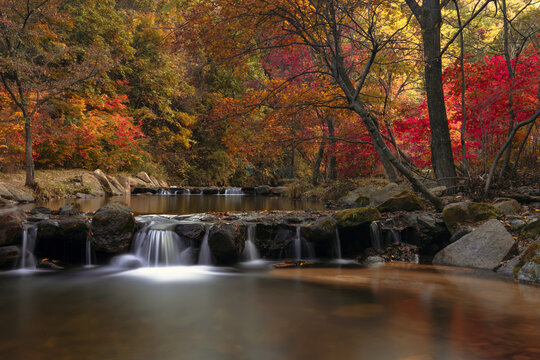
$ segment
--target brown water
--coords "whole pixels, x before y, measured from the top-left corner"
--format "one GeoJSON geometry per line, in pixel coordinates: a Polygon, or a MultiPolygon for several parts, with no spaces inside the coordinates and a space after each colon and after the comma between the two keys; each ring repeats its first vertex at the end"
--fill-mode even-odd
{"type": "MultiPolygon", "coordinates": [[[[295,200],[288,198],[260,196],[222,195],[145,195],[132,195],[108,198],[101,197],[92,199],[82,200],[77,200],[81,205],[83,212],[93,212],[109,202],[121,202],[130,206],[136,215],[153,214],[187,214],[200,213],[212,211],[218,212],[241,211],[282,210],[304,210],[308,209],[317,210],[323,210],[323,204],[319,202],[299,200],[295,200]]],[[[37,204],[56,210],[66,203],[73,202],[73,200],[59,199],[61,200],[53,200],[37,204]]],[[[31,204],[26,204],[23,208],[30,210],[37,205],[31,204]]]]}
{"type": "Polygon", "coordinates": [[[0,353],[3,359],[160,359],[416,359],[540,359],[540,288],[505,282],[467,270],[416,266],[388,265],[377,269],[284,269],[264,274],[242,273],[197,267],[140,269],[121,273],[100,269],[77,272],[36,275],[0,275],[2,319],[0,329],[0,353]]]}

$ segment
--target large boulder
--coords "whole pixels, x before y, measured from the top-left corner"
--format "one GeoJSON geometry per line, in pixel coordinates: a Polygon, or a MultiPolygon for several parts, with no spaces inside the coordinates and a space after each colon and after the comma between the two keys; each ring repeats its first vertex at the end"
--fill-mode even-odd
{"type": "Polygon", "coordinates": [[[338,227],[342,229],[351,228],[357,227],[380,219],[381,215],[379,211],[373,207],[362,207],[352,209],[342,210],[335,214],[335,218],[337,222],[338,227]]]}
{"type": "Polygon", "coordinates": [[[81,213],[81,203],[72,202],[62,206],[58,211],[58,215],[63,216],[72,216],[77,215],[81,213]]]}
{"type": "Polygon", "coordinates": [[[508,254],[513,247],[515,242],[512,236],[498,220],[493,219],[488,221],[476,229],[437,253],[433,259],[433,264],[469,267],[491,270],[497,266],[508,254]]]}
{"type": "Polygon", "coordinates": [[[438,214],[424,213],[405,213],[396,217],[397,224],[392,224],[394,228],[402,228],[401,235],[404,242],[409,244],[416,245],[421,255],[432,256],[445,247],[450,244],[450,234],[447,229],[443,220],[438,214]]]}
{"type": "Polygon", "coordinates": [[[81,181],[82,185],[87,187],[90,189],[90,193],[96,196],[105,196],[106,194],[100,182],[97,177],[87,173],[83,173],[81,176],[81,181]]]}
{"type": "Polygon", "coordinates": [[[313,243],[332,243],[336,236],[337,220],[330,216],[326,216],[328,217],[323,217],[301,228],[301,236],[307,240],[313,243]]]}
{"type": "Polygon", "coordinates": [[[277,259],[286,257],[288,255],[288,251],[296,235],[296,227],[292,225],[283,223],[263,222],[257,222],[255,229],[255,244],[262,257],[266,258],[277,259]]]}
{"type": "Polygon", "coordinates": [[[536,242],[529,246],[520,258],[518,263],[514,268],[514,278],[521,281],[540,283],[540,243],[536,242]]]}
{"type": "Polygon", "coordinates": [[[421,210],[424,208],[418,197],[412,192],[407,190],[400,193],[390,198],[378,206],[377,205],[377,209],[381,212],[411,211],[421,210]]]}
{"type": "Polygon", "coordinates": [[[266,185],[257,186],[255,190],[257,195],[267,195],[271,194],[272,190],[272,189],[270,186],[266,185]]]}
{"type": "Polygon", "coordinates": [[[123,195],[124,191],[121,187],[117,180],[105,174],[100,170],[98,169],[94,171],[94,176],[98,179],[107,195],[118,196],[123,195]]]}
{"type": "Polygon", "coordinates": [[[198,223],[192,222],[194,223],[181,223],[176,225],[175,232],[182,238],[189,241],[194,242],[200,243],[202,241],[206,228],[204,224],[198,223]]]}
{"type": "Polygon", "coordinates": [[[35,253],[38,257],[59,260],[64,263],[81,265],[85,263],[86,241],[88,237],[89,229],[88,223],[82,219],[67,219],[58,221],[44,220],[38,223],[36,248],[35,253]]]}
{"type": "Polygon", "coordinates": [[[525,225],[520,231],[523,236],[527,236],[533,238],[540,236],[540,220],[536,220],[531,222],[525,225]]]}
{"type": "Polygon", "coordinates": [[[95,214],[91,221],[92,241],[92,246],[96,251],[108,253],[118,253],[128,250],[136,227],[134,215],[128,206],[117,203],[110,203],[99,209],[95,214]]]}
{"type": "Polygon", "coordinates": [[[338,205],[342,207],[347,207],[351,208],[358,207],[364,207],[370,205],[370,194],[378,189],[371,186],[364,186],[366,187],[361,187],[351,191],[345,196],[338,200],[338,205]]]}
{"type": "Polygon", "coordinates": [[[221,223],[215,225],[210,229],[208,241],[213,257],[217,265],[230,265],[235,263],[239,260],[243,250],[245,241],[245,230],[240,226],[235,224],[221,223]]]}
{"type": "Polygon", "coordinates": [[[32,194],[13,186],[4,183],[0,183],[0,198],[2,198],[20,203],[30,203],[36,201],[32,194]]]}
{"type": "Polygon", "coordinates": [[[16,208],[8,208],[6,209],[0,209],[0,246],[10,245],[15,243],[16,236],[23,231],[23,225],[27,217],[23,210],[16,208]]]}
{"type": "Polygon", "coordinates": [[[370,200],[370,205],[375,207],[378,206],[394,196],[395,196],[401,193],[406,189],[402,187],[395,183],[389,183],[381,189],[370,192],[369,196],[370,200]]]}
{"type": "Polygon", "coordinates": [[[149,176],[146,172],[140,172],[136,175],[136,179],[137,178],[143,181],[146,185],[146,186],[151,185],[152,181],[149,176]]]}
{"type": "Polygon", "coordinates": [[[466,202],[453,203],[446,206],[443,210],[442,214],[446,225],[450,232],[453,233],[464,225],[470,225],[479,224],[488,220],[496,218],[501,215],[499,211],[493,205],[485,203],[480,203],[465,201],[466,202]]]}
{"type": "Polygon", "coordinates": [[[6,269],[14,267],[21,255],[21,251],[19,247],[17,246],[6,246],[4,247],[0,247],[0,268],[6,269]]]}

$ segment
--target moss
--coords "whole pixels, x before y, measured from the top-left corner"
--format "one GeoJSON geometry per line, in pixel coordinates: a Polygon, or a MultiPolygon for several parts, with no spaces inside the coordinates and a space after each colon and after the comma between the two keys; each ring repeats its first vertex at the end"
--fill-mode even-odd
{"type": "Polygon", "coordinates": [[[347,228],[359,226],[377,220],[381,218],[381,215],[377,208],[371,207],[360,207],[362,208],[349,209],[338,212],[335,216],[337,223],[340,228],[347,228]]]}
{"type": "Polygon", "coordinates": [[[536,220],[524,226],[521,230],[521,234],[524,236],[532,237],[534,238],[540,235],[540,220],[536,220]]]}
{"type": "MultiPolygon", "coordinates": [[[[532,262],[536,264],[540,264],[540,243],[532,243],[522,255],[521,254],[520,260],[516,265],[513,270],[514,278],[518,278],[519,273],[525,265],[532,262]]],[[[529,275],[534,275],[533,273],[529,275]]]]}
{"type": "Polygon", "coordinates": [[[470,218],[473,222],[477,222],[484,221],[496,218],[501,215],[500,211],[496,209],[493,205],[485,203],[471,203],[468,208],[468,214],[470,218]]]}
{"type": "Polygon", "coordinates": [[[411,211],[422,210],[423,206],[419,199],[415,194],[410,191],[406,190],[387,200],[381,204],[377,207],[380,212],[406,211],[411,211]]]}

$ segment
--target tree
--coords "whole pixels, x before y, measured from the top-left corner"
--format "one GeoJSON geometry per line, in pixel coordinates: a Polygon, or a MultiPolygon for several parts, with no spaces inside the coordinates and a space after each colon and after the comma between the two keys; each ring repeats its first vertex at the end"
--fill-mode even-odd
{"type": "Polygon", "coordinates": [[[81,48],[75,43],[70,43],[67,35],[72,24],[69,13],[63,10],[63,2],[58,0],[1,0],[0,5],[0,80],[3,88],[20,112],[20,121],[24,124],[25,140],[26,186],[35,187],[32,126],[35,116],[46,103],[103,71],[109,65],[109,59],[100,48],[99,42],[91,47],[81,48]]]}

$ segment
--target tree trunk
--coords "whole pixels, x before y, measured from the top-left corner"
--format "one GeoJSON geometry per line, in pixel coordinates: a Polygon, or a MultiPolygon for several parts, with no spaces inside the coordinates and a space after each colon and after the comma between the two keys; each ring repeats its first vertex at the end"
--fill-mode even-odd
{"type": "Polygon", "coordinates": [[[294,144],[291,144],[291,155],[290,174],[290,178],[293,179],[295,178],[295,148],[294,144]]]}
{"type": "Polygon", "coordinates": [[[387,177],[390,182],[395,182],[399,179],[397,179],[397,175],[394,168],[392,164],[387,157],[382,149],[375,143],[374,142],[374,146],[380,160],[385,170],[385,173],[387,177]]]}
{"type": "Polygon", "coordinates": [[[421,25],[423,32],[423,38],[425,65],[425,84],[431,133],[431,157],[437,181],[440,185],[444,185],[448,187],[454,187],[456,182],[456,172],[453,157],[444,97],[442,73],[440,28],[441,24],[441,9],[439,0],[424,0],[422,7],[422,20],[421,25]]]}
{"type": "Polygon", "coordinates": [[[34,164],[33,153],[32,140],[32,136],[31,119],[27,116],[25,116],[25,151],[26,173],[26,178],[25,185],[28,187],[33,188],[35,187],[34,164]]]}
{"type": "Polygon", "coordinates": [[[324,156],[324,152],[325,142],[321,141],[316,160],[313,167],[312,176],[312,183],[313,185],[317,185],[320,174],[320,167],[324,156]]]}

